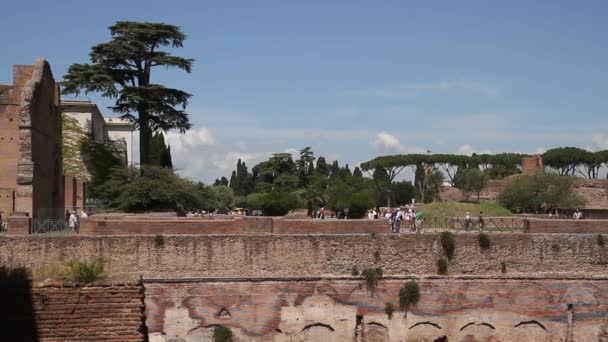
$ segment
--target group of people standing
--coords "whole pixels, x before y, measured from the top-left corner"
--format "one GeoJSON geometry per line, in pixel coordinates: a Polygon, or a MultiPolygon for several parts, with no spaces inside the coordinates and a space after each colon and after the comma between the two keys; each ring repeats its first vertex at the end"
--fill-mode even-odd
{"type": "Polygon", "coordinates": [[[402,224],[404,229],[408,229],[414,232],[419,233],[421,229],[423,221],[423,215],[420,209],[412,210],[414,209],[405,209],[403,206],[392,210],[386,210],[379,212],[375,210],[370,210],[368,213],[368,219],[377,219],[382,218],[387,219],[389,224],[391,233],[398,233],[402,232],[402,224]]]}

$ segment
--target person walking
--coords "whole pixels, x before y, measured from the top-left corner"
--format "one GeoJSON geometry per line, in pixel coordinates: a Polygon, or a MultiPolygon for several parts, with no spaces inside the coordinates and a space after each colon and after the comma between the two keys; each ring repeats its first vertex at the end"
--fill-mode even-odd
{"type": "Polygon", "coordinates": [[[471,220],[470,213],[468,212],[466,212],[464,224],[465,231],[468,231],[471,224],[471,220]]]}
{"type": "Polygon", "coordinates": [[[479,227],[480,231],[484,229],[485,227],[485,221],[483,217],[483,213],[481,210],[479,214],[479,220],[478,218],[479,223],[479,227]]]}
{"type": "Polygon", "coordinates": [[[423,219],[423,215],[420,209],[418,209],[416,215],[415,225],[416,233],[420,233],[421,231],[423,219]]]}
{"type": "Polygon", "coordinates": [[[76,230],[77,228],[78,223],[78,219],[75,212],[73,210],[69,216],[68,223],[68,227],[72,230],[76,230]]]}

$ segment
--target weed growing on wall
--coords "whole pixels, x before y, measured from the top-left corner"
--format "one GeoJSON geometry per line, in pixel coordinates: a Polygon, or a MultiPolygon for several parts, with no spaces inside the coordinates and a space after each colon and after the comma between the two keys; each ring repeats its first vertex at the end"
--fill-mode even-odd
{"type": "Polygon", "coordinates": [[[156,248],[160,248],[164,247],[164,236],[159,234],[157,235],[155,235],[154,242],[154,244],[156,248]]]}
{"type": "Polygon", "coordinates": [[[390,320],[392,319],[394,308],[393,310],[393,305],[390,303],[386,303],[385,308],[385,313],[387,314],[387,318],[390,320]]]}
{"type": "Polygon", "coordinates": [[[355,266],[357,265],[353,266],[351,273],[352,276],[358,276],[359,274],[359,272],[357,266],[355,266]]]}
{"type": "Polygon", "coordinates": [[[501,273],[506,273],[507,271],[507,267],[506,262],[502,261],[501,264],[501,273]]]}
{"type": "Polygon", "coordinates": [[[404,315],[407,316],[407,312],[409,309],[417,304],[420,298],[419,287],[415,280],[412,280],[405,283],[399,292],[399,303],[401,308],[404,312],[404,315]]]}
{"type": "Polygon", "coordinates": [[[234,340],[233,334],[230,328],[226,327],[222,325],[219,325],[214,328],[213,337],[213,341],[216,342],[233,342],[234,340]]]}
{"type": "Polygon", "coordinates": [[[448,269],[448,261],[446,258],[440,257],[436,262],[437,269],[437,273],[440,275],[447,275],[448,269]]]}
{"type": "Polygon", "coordinates": [[[364,283],[369,292],[373,295],[378,285],[379,280],[382,279],[383,273],[382,268],[365,268],[361,273],[364,283]]]}
{"type": "Polygon", "coordinates": [[[373,255],[375,262],[379,262],[381,259],[380,253],[377,249],[376,251],[374,251],[373,255]]]}
{"type": "Polygon", "coordinates": [[[478,236],[478,241],[479,245],[482,250],[489,250],[491,245],[490,238],[488,234],[484,233],[479,233],[478,236]]]}
{"type": "Polygon", "coordinates": [[[70,270],[69,279],[74,282],[84,283],[88,283],[96,281],[105,278],[104,265],[104,261],[102,257],[97,257],[88,262],[74,259],[69,263],[70,270]]]}
{"type": "Polygon", "coordinates": [[[450,232],[442,232],[440,235],[440,242],[443,250],[448,260],[451,260],[454,254],[455,248],[454,235],[450,232]]]}
{"type": "Polygon", "coordinates": [[[598,234],[596,238],[596,242],[598,246],[603,247],[604,247],[605,243],[605,240],[602,234],[598,234]]]}

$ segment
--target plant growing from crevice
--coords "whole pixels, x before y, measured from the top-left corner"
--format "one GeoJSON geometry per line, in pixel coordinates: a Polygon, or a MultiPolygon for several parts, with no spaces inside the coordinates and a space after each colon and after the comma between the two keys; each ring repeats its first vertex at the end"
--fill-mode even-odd
{"type": "Polygon", "coordinates": [[[454,255],[455,248],[454,237],[452,233],[450,232],[442,232],[440,235],[440,242],[443,250],[448,260],[451,260],[454,255]]]}
{"type": "Polygon", "coordinates": [[[217,325],[219,326],[215,326],[213,333],[213,341],[216,342],[233,342],[234,338],[233,334],[230,328],[226,327],[222,325],[217,325]]]}
{"type": "Polygon", "coordinates": [[[603,247],[605,246],[605,239],[603,235],[601,234],[597,234],[596,238],[596,242],[598,246],[603,247]]]}
{"type": "Polygon", "coordinates": [[[374,260],[375,262],[379,262],[381,258],[380,253],[377,249],[376,252],[375,250],[373,254],[374,260]]]}
{"type": "Polygon", "coordinates": [[[379,280],[382,279],[383,273],[382,268],[365,268],[361,273],[362,278],[365,285],[369,292],[373,295],[378,285],[379,280]]]}
{"type": "Polygon", "coordinates": [[[409,309],[417,304],[420,298],[419,287],[415,280],[411,280],[406,283],[402,287],[399,292],[399,301],[400,307],[404,312],[404,314],[407,318],[407,312],[409,309]]]}
{"type": "Polygon", "coordinates": [[[502,261],[501,264],[501,273],[506,273],[507,271],[507,265],[505,261],[502,261]]]}
{"type": "Polygon", "coordinates": [[[69,276],[69,280],[75,282],[84,283],[88,283],[96,281],[105,278],[104,265],[104,261],[102,257],[97,257],[92,259],[88,262],[74,259],[69,262],[70,271],[69,276]]]}
{"type": "Polygon", "coordinates": [[[479,233],[478,236],[478,240],[479,246],[481,250],[489,250],[491,245],[491,243],[489,235],[485,233],[479,233]]]}
{"type": "Polygon", "coordinates": [[[353,267],[351,273],[352,276],[359,276],[359,271],[356,265],[354,266],[353,267]]]}
{"type": "Polygon", "coordinates": [[[160,248],[164,247],[164,243],[165,243],[163,235],[157,234],[154,238],[154,244],[156,248],[160,248]]]}
{"type": "Polygon", "coordinates": [[[392,304],[390,303],[386,303],[385,308],[385,312],[387,315],[387,317],[390,321],[392,318],[394,309],[392,304]]]}
{"type": "Polygon", "coordinates": [[[436,264],[437,269],[437,273],[440,275],[447,275],[448,271],[448,261],[446,258],[440,257],[442,258],[437,259],[436,264]]]}

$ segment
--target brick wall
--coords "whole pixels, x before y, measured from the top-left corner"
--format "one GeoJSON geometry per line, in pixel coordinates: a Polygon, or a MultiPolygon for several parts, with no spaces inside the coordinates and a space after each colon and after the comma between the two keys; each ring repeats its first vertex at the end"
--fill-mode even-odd
{"type": "Polygon", "coordinates": [[[99,218],[93,217],[81,222],[80,233],[90,235],[121,235],[158,234],[230,234],[253,233],[296,234],[319,234],[384,233],[390,231],[386,220],[315,220],[307,219],[297,220],[275,219],[268,217],[240,217],[229,219],[219,219],[213,220],[207,219],[185,218],[144,219],[132,218],[127,219],[115,218],[105,219],[102,214],[99,218]]]}
{"type": "MultiPolygon", "coordinates": [[[[436,275],[436,260],[443,255],[438,234],[420,234],[377,234],[373,236],[366,234],[299,235],[279,234],[203,235],[165,235],[161,243],[152,235],[126,236],[0,236],[0,260],[12,266],[34,268],[67,262],[73,258],[87,260],[95,256],[102,256],[111,275],[119,277],[178,278],[207,277],[257,277],[262,278],[283,277],[350,276],[353,268],[382,267],[386,275],[420,274],[436,275]]],[[[501,262],[506,263],[510,274],[531,274],[538,276],[605,274],[608,263],[608,246],[599,246],[595,234],[533,234],[515,233],[490,235],[491,247],[486,251],[480,249],[476,233],[455,235],[455,254],[449,266],[449,275],[478,274],[501,275],[501,262]]]]}
{"type": "Polygon", "coordinates": [[[220,280],[176,282],[146,282],[146,321],[151,341],[208,341],[215,325],[229,326],[240,341],[433,341],[442,336],[447,336],[449,341],[565,341],[569,329],[575,341],[598,341],[598,333],[604,314],[608,309],[608,280],[476,279],[418,279],[421,300],[405,316],[399,307],[399,291],[408,278],[380,280],[373,295],[359,280],[320,279],[316,280],[252,282],[229,282],[220,280]],[[390,320],[384,310],[388,302],[395,308],[390,320]],[[568,325],[568,305],[572,305],[573,325],[568,325]]]}
{"type": "Polygon", "coordinates": [[[527,219],[527,232],[530,233],[608,233],[608,220],[593,220],[553,219],[549,219],[545,220],[541,219],[532,219],[527,219]]]}
{"type": "Polygon", "coordinates": [[[0,95],[0,207],[7,215],[14,211],[26,212],[33,216],[39,216],[40,212],[49,208],[63,208],[63,192],[61,154],[61,119],[59,109],[59,89],[54,79],[49,65],[45,60],[39,59],[32,65],[14,65],[13,70],[13,84],[9,86],[0,86],[4,95],[0,95]]]}
{"type": "Polygon", "coordinates": [[[3,283],[0,287],[3,291],[0,295],[3,299],[0,320],[3,327],[1,334],[3,340],[20,341],[145,341],[143,306],[143,287],[138,284],[103,284],[84,286],[65,284],[31,286],[27,283],[10,285],[3,283]]]}

